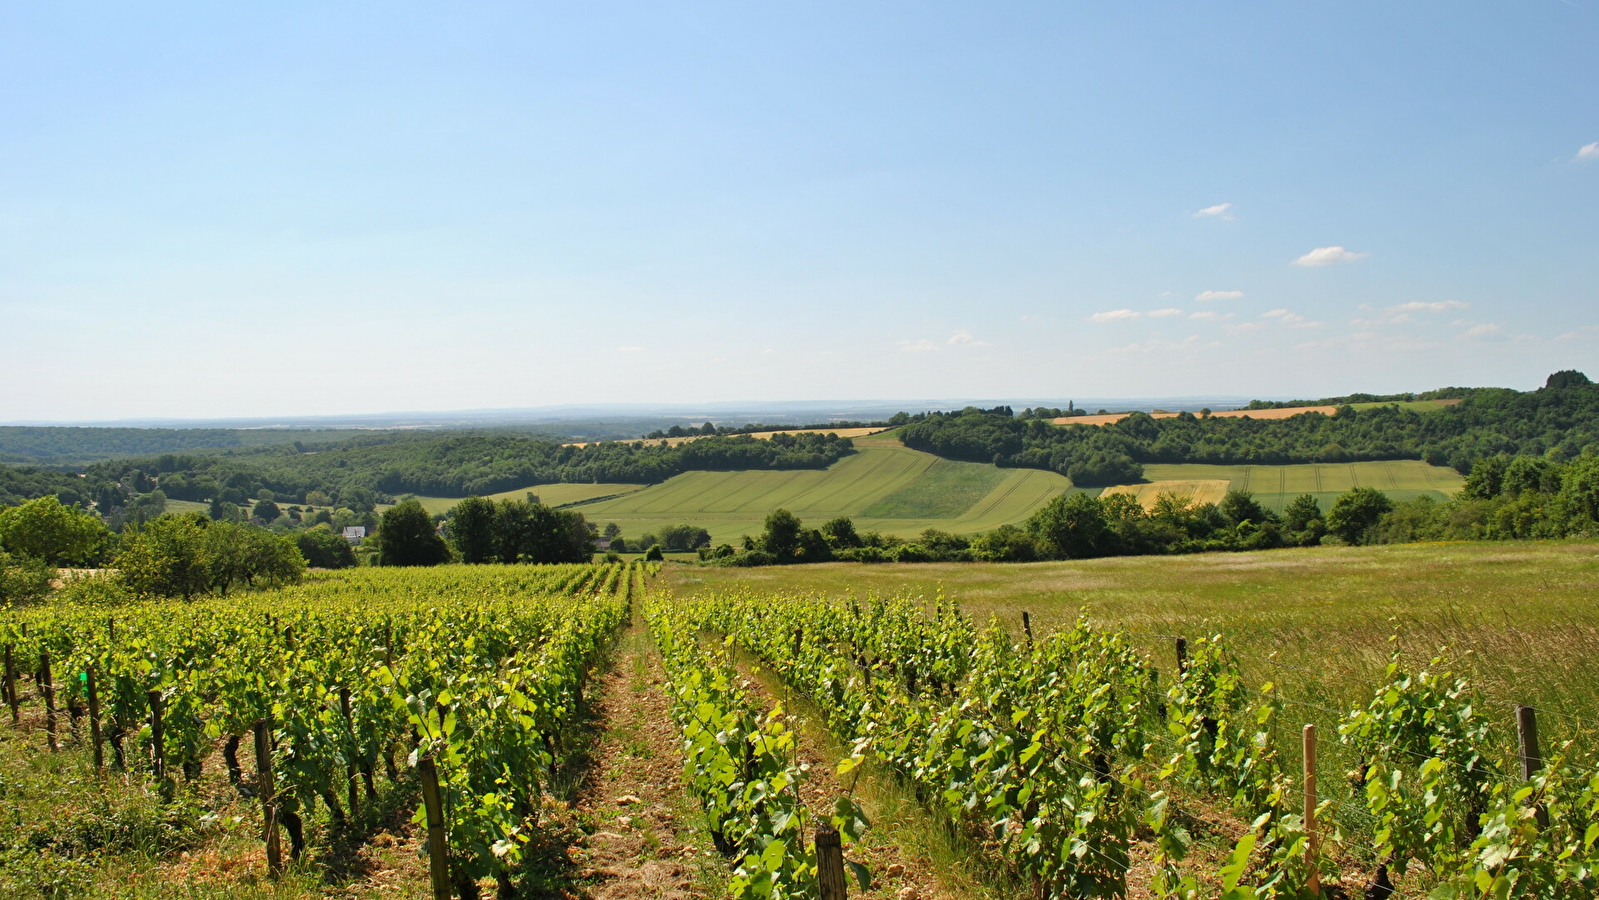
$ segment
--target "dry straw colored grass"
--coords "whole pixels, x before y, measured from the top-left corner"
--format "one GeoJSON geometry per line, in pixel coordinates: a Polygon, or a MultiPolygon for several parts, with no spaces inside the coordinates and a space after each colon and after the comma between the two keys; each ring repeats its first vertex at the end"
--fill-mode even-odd
{"type": "MultiPolygon", "coordinates": [[[[1311,412],[1317,412],[1327,415],[1333,415],[1337,408],[1333,406],[1314,406],[1256,410],[1230,410],[1209,413],[1211,417],[1222,418],[1242,418],[1246,417],[1258,420],[1280,420],[1311,412]]],[[[1118,422],[1127,417],[1131,413],[1115,413],[1111,414],[1063,417],[1052,420],[1054,424],[1108,425],[1118,422]]],[[[1158,411],[1151,414],[1154,419],[1177,418],[1180,413],[1158,411]]]]}
{"type": "Polygon", "coordinates": [[[1163,495],[1172,495],[1189,504],[1218,504],[1225,498],[1232,481],[1223,480],[1175,480],[1157,481],[1145,484],[1119,485],[1104,489],[1102,496],[1125,494],[1133,496],[1144,509],[1152,509],[1163,495]]]}

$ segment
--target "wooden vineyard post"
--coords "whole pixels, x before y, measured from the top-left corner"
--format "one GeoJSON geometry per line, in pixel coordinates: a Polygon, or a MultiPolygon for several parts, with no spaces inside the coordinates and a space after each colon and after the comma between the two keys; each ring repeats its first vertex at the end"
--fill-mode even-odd
{"type": "Polygon", "coordinates": [[[13,645],[7,644],[4,649],[4,684],[6,699],[11,711],[12,725],[20,725],[19,701],[17,689],[17,676],[13,645]]]}
{"type": "MultiPolygon", "coordinates": [[[[1535,709],[1529,706],[1517,706],[1517,722],[1520,751],[1521,774],[1523,780],[1531,780],[1543,767],[1537,729],[1535,709]]],[[[1536,820],[1540,828],[1547,828],[1549,824],[1547,808],[1540,804],[1535,811],[1536,820]]]]}
{"type": "Polygon", "coordinates": [[[47,738],[49,748],[52,752],[58,750],[54,684],[50,658],[48,653],[40,653],[40,668],[38,674],[38,682],[45,701],[47,738]]]}
{"type": "MultiPolygon", "coordinates": [[[[357,816],[359,802],[357,772],[352,753],[350,760],[346,766],[346,777],[348,788],[348,802],[352,819],[357,816]]],[[[346,687],[340,687],[339,692],[340,709],[346,727],[350,732],[352,749],[355,745],[355,739],[353,721],[351,710],[350,690],[346,687]]]]}
{"type": "Polygon", "coordinates": [[[1030,613],[1024,610],[1021,614],[1023,627],[1029,646],[1034,643],[1034,636],[1031,623],[1030,613]]]}
{"type": "Polygon", "coordinates": [[[152,763],[152,773],[158,782],[164,780],[165,773],[164,725],[162,711],[162,698],[160,690],[151,690],[146,693],[150,711],[151,735],[153,756],[152,763]]]}
{"type": "Polygon", "coordinates": [[[1188,667],[1187,646],[1187,642],[1185,638],[1179,637],[1175,641],[1175,651],[1178,671],[1179,675],[1185,673],[1188,667]]]}
{"type": "Polygon", "coordinates": [[[1319,857],[1319,836],[1316,818],[1317,806],[1317,783],[1316,728],[1314,724],[1305,724],[1303,731],[1303,762],[1304,768],[1303,791],[1304,818],[1306,837],[1305,861],[1309,873],[1307,883],[1308,891],[1315,896],[1320,896],[1319,857]]]}
{"type": "Polygon", "coordinates": [[[270,721],[264,718],[255,722],[253,727],[258,779],[258,793],[262,802],[265,847],[269,874],[274,877],[282,872],[282,863],[277,803],[272,765],[270,721]]]}
{"type": "Polygon", "coordinates": [[[91,739],[93,747],[93,756],[96,773],[101,775],[104,771],[104,763],[98,694],[94,667],[91,665],[86,668],[86,689],[89,714],[91,739]]]}
{"type": "Polygon", "coordinates": [[[423,756],[418,761],[417,766],[426,815],[428,848],[432,889],[435,900],[451,900],[452,893],[449,875],[448,846],[436,765],[431,756],[423,756]]]}
{"type": "Polygon", "coordinates": [[[840,833],[836,830],[827,826],[818,827],[815,838],[815,847],[818,870],[819,896],[821,900],[846,900],[846,883],[840,833]]]}

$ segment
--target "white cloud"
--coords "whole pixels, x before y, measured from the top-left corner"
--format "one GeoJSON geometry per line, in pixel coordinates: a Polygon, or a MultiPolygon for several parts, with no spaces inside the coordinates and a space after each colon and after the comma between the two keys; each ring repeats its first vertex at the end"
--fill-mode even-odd
{"type": "Polygon", "coordinates": [[[1454,300],[1446,300],[1444,301],[1430,302],[1414,301],[1387,308],[1391,311],[1398,312],[1439,312],[1469,308],[1470,304],[1462,301],[1454,300]]]}
{"type": "Polygon", "coordinates": [[[617,352],[630,353],[640,352],[644,350],[643,346],[630,345],[628,346],[621,346],[616,348],[617,352]]]}
{"type": "Polygon", "coordinates": [[[1204,310],[1191,313],[1189,319],[1213,319],[1218,318],[1219,314],[1216,310],[1204,310]]]}
{"type": "Polygon", "coordinates": [[[1575,158],[1579,160],[1599,160],[1599,140],[1579,148],[1575,158]]]}
{"type": "Polygon", "coordinates": [[[1096,313],[1089,317],[1090,321],[1100,323],[1141,318],[1143,314],[1137,311],[1129,309],[1121,309],[1096,313]]]}
{"type": "Polygon", "coordinates": [[[1303,328],[1320,327],[1325,323],[1309,321],[1302,315],[1294,313],[1286,309],[1279,308],[1263,313],[1261,317],[1275,319],[1285,326],[1297,328],[1303,328]]]}
{"type": "Polygon", "coordinates": [[[1165,308],[1151,311],[1147,314],[1152,318],[1166,318],[1176,316],[1182,316],[1185,311],[1175,308],[1165,308]]]}
{"type": "Polygon", "coordinates": [[[940,349],[939,345],[927,339],[921,339],[914,341],[900,341],[901,350],[905,352],[921,352],[936,351],[940,349]]]}
{"type": "Polygon", "coordinates": [[[1217,218],[1224,221],[1231,221],[1235,218],[1230,212],[1234,205],[1229,202],[1206,207],[1192,214],[1195,217],[1204,217],[1217,218]]]}
{"type": "Polygon", "coordinates": [[[1222,300],[1231,300],[1240,299],[1245,296],[1244,292],[1236,290],[1217,291],[1213,290],[1206,290],[1195,296],[1195,300],[1200,302],[1222,300]]]}
{"type": "Polygon", "coordinates": [[[946,343],[952,345],[990,346],[989,342],[977,340],[968,330],[963,329],[958,331],[949,338],[946,343]]]}
{"type": "Polygon", "coordinates": [[[1317,248],[1293,261],[1294,265],[1310,267],[1322,266],[1342,262],[1351,262],[1365,258],[1370,254],[1347,251],[1343,246],[1330,246],[1317,248]]]}
{"type": "Polygon", "coordinates": [[[1459,336],[1464,339],[1490,336],[1502,333],[1504,329],[1501,324],[1489,323],[1479,323],[1471,326],[1459,336]]]}

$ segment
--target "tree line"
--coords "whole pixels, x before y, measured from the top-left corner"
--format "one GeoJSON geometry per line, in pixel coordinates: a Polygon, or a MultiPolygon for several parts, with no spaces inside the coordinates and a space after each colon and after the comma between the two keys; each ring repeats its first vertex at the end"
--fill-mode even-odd
{"type": "Polygon", "coordinates": [[[705,438],[674,447],[642,441],[568,445],[510,434],[432,434],[418,435],[379,435],[342,441],[323,451],[299,452],[288,446],[212,454],[168,454],[103,462],[87,468],[81,494],[97,496],[108,490],[136,493],[143,486],[160,487],[169,499],[206,501],[215,498],[240,505],[264,490],[299,501],[312,491],[326,492],[336,503],[384,501],[408,494],[460,497],[496,493],[544,483],[658,483],[683,472],[752,469],[822,469],[854,451],[850,440],[831,434],[779,434],[766,441],[744,436],[705,438]]]}
{"type": "Polygon", "coordinates": [[[1469,391],[1459,404],[1426,413],[1389,405],[1360,410],[1344,404],[1333,415],[1311,412],[1276,420],[1184,414],[1160,420],[1139,411],[1106,426],[1056,426],[1039,417],[1016,417],[1008,407],[916,415],[899,433],[905,445],[948,458],[1057,471],[1083,487],[1139,481],[1145,463],[1265,464],[1329,463],[1371,460],[1418,459],[1469,474],[1476,462],[1503,454],[1544,456],[1559,460],[1599,454],[1599,388],[1578,371],[1551,374],[1544,388],[1525,393],[1501,388],[1469,391]]]}

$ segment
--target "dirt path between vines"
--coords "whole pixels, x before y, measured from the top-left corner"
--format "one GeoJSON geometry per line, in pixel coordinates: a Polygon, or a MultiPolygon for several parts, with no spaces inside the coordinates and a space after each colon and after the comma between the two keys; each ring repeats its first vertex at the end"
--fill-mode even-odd
{"type": "Polygon", "coordinates": [[[909,844],[922,842],[901,830],[910,811],[874,789],[875,785],[857,783],[855,775],[837,776],[837,764],[847,752],[832,738],[818,712],[784,687],[779,679],[765,671],[757,672],[743,659],[737,666],[767,707],[775,700],[782,700],[795,735],[798,760],[809,768],[808,777],[800,792],[815,821],[825,821],[832,813],[836,799],[848,795],[855,786],[854,797],[871,823],[860,845],[846,848],[845,858],[865,864],[871,875],[871,890],[862,893],[852,878],[848,895],[866,900],[964,900],[972,894],[943,885],[930,858],[913,851],[909,844]]]}
{"type": "Polygon", "coordinates": [[[572,805],[583,836],[571,849],[571,860],[578,866],[583,895],[594,900],[679,900],[719,896],[728,872],[699,822],[699,811],[683,787],[678,731],[670,716],[661,663],[645,628],[635,620],[620,638],[611,670],[599,680],[593,701],[603,729],[589,766],[589,774],[572,805]]]}

